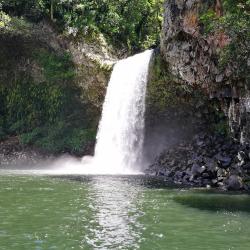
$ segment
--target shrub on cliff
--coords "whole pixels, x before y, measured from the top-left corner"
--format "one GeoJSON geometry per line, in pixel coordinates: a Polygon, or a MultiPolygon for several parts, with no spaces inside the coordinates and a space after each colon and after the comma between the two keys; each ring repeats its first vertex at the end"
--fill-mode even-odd
{"type": "Polygon", "coordinates": [[[220,15],[214,11],[210,10],[202,15],[201,19],[205,26],[207,33],[214,33],[221,34],[219,37],[220,41],[219,41],[223,48],[221,51],[220,62],[222,67],[227,64],[231,64],[234,68],[235,76],[239,78],[245,78],[249,80],[250,54],[250,0],[241,0],[237,1],[233,0],[223,0],[223,13],[220,15]]]}

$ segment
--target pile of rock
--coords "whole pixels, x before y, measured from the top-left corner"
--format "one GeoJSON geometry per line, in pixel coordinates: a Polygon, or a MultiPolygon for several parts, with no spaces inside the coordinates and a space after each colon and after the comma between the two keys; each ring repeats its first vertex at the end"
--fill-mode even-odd
{"type": "Polygon", "coordinates": [[[167,150],[160,155],[151,166],[147,169],[147,173],[152,175],[163,176],[169,180],[179,184],[206,187],[216,187],[228,190],[250,190],[250,147],[247,145],[241,145],[222,136],[214,136],[205,134],[195,135],[192,141],[181,143],[175,147],[167,150]]]}

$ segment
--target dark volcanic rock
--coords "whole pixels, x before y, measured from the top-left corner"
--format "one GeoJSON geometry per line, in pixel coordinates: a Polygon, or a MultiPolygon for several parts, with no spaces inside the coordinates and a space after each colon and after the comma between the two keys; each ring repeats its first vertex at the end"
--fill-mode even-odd
{"type": "Polygon", "coordinates": [[[195,163],[195,165],[194,163],[191,169],[191,174],[194,176],[200,176],[202,172],[203,173],[205,169],[204,167],[200,167],[199,165],[195,163]]]}
{"type": "Polygon", "coordinates": [[[232,160],[229,156],[224,156],[219,153],[219,155],[218,153],[215,157],[221,165],[221,166],[226,168],[227,167],[231,164],[232,160]]]}
{"type": "Polygon", "coordinates": [[[221,136],[214,136],[201,134],[200,136],[196,135],[192,141],[180,144],[175,147],[165,151],[156,159],[154,164],[147,170],[147,173],[164,176],[179,184],[189,185],[193,186],[216,187],[229,190],[238,190],[243,189],[248,190],[250,181],[250,161],[248,155],[250,147],[239,144],[221,136]]]}
{"type": "Polygon", "coordinates": [[[239,176],[233,175],[231,175],[226,181],[226,188],[229,190],[238,190],[242,189],[243,185],[242,180],[239,176]]]}

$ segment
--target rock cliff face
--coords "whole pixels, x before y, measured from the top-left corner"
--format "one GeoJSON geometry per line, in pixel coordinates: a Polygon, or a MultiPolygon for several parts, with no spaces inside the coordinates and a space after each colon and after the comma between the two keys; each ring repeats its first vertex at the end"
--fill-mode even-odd
{"type": "Polygon", "coordinates": [[[154,56],[151,62],[152,67],[150,67],[147,90],[145,124],[145,156],[148,162],[152,162],[156,155],[160,154],[162,151],[173,147],[184,140],[190,140],[193,136],[202,131],[208,131],[213,126],[213,122],[211,118],[216,116],[215,111],[208,97],[199,86],[192,86],[191,84],[187,84],[173,75],[169,66],[162,58],[158,50],[155,50],[154,56]]]}
{"type": "Polygon", "coordinates": [[[91,103],[99,109],[101,109],[103,102],[106,87],[109,80],[113,65],[118,60],[114,53],[105,40],[100,34],[95,40],[85,41],[87,40],[82,39],[74,41],[70,41],[68,44],[68,50],[72,56],[73,61],[76,67],[77,75],[76,79],[77,83],[83,90],[83,100],[91,103]]]}
{"type": "Polygon", "coordinates": [[[161,46],[161,52],[171,70],[172,73],[185,83],[190,85],[202,87],[210,98],[214,98],[220,101],[221,106],[228,118],[228,122],[232,135],[243,144],[250,142],[250,114],[250,99],[249,92],[246,81],[235,78],[234,70],[230,65],[221,70],[219,66],[218,59],[219,52],[229,43],[229,38],[224,34],[220,32],[210,35],[205,36],[203,31],[204,27],[199,20],[200,15],[209,9],[215,10],[217,15],[221,15],[222,11],[219,0],[208,1],[204,0],[167,0],[165,4],[164,24],[162,33],[161,46]]]}
{"type": "MultiPolygon", "coordinates": [[[[83,131],[81,140],[84,145],[79,147],[77,155],[90,154],[93,152],[95,133],[100,116],[103,101],[107,84],[112,70],[112,66],[117,59],[101,35],[92,39],[89,37],[76,37],[59,33],[54,24],[47,21],[43,21],[39,23],[32,23],[17,19],[23,26],[12,26],[0,27],[0,138],[1,146],[0,165],[8,165],[22,157],[29,159],[32,154],[33,150],[30,146],[35,145],[34,141],[30,142],[22,141],[20,135],[34,131],[34,128],[44,129],[41,136],[44,139],[50,130],[46,128],[48,119],[43,112],[47,103],[49,107],[54,107],[54,102],[49,103],[49,99],[53,99],[55,95],[61,95],[63,100],[59,103],[63,110],[55,112],[54,117],[58,117],[57,114],[61,112],[62,114],[60,118],[63,122],[60,132],[67,128],[68,133],[73,133],[78,134],[76,138],[79,138],[80,131],[83,131]],[[27,131],[22,128],[9,128],[14,124],[20,124],[20,118],[13,118],[13,122],[9,122],[18,112],[13,111],[15,115],[8,115],[7,102],[3,97],[4,93],[11,93],[14,99],[13,103],[19,106],[23,107],[22,115],[27,120],[27,114],[34,113],[39,115],[31,119],[35,123],[29,122],[27,131]],[[44,101],[41,108],[32,105],[33,98],[29,97],[35,95],[44,101]],[[27,99],[27,103],[23,104],[14,98],[23,95],[23,100],[27,99]],[[9,136],[16,136],[14,142],[9,144],[9,136]],[[18,144],[17,148],[13,147],[13,153],[9,149],[14,143],[18,144]],[[59,91],[55,93],[51,90],[51,86],[59,91]],[[5,143],[8,147],[5,151],[5,143]]],[[[67,150],[61,149],[57,150],[63,152],[67,152],[76,154],[73,147],[69,146],[67,150]]],[[[36,145],[36,147],[45,149],[50,153],[51,149],[46,148],[46,145],[36,145]]],[[[34,147],[34,154],[39,153],[34,147]]],[[[70,134],[69,142],[73,136],[70,134]]],[[[47,141],[55,141],[53,138],[47,141]]],[[[62,145],[66,145],[64,141],[62,145]]]]}
{"type": "Polygon", "coordinates": [[[163,104],[164,114],[157,122],[163,123],[166,119],[166,124],[173,123],[174,136],[170,134],[168,125],[164,126],[166,131],[161,131],[163,135],[168,134],[170,138],[164,138],[165,148],[150,167],[148,173],[163,176],[171,181],[186,185],[214,187],[230,190],[237,190],[241,189],[250,190],[249,166],[250,160],[249,148],[250,138],[250,94],[247,80],[236,74],[237,68],[229,64],[222,68],[219,63],[220,53],[231,40],[221,31],[208,34],[204,32],[205,27],[200,21],[201,15],[211,9],[215,11],[217,15],[223,15],[221,0],[165,0],[164,23],[162,33],[160,51],[165,64],[161,64],[161,73],[160,78],[150,79],[149,90],[153,88],[154,92],[149,95],[154,98],[153,103],[163,104]],[[179,136],[182,132],[190,138],[183,137],[172,145],[168,146],[168,142],[174,137],[179,136]],[[170,117],[169,122],[165,117],[170,117]]]}
{"type": "Polygon", "coordinates": [[[59,56],[68,53],[74,65],[76,76],[74,79],[76,85],[82,89],[82,101],[91,103],[98,108],[102,105],[102,101],[104,97],[104,93],[112,68],[112,66],[117,59],[115,55],[114,55],[102,36],[96,37],[95,41],[86,38],[65,37],[54,29],[52,25],[44,21],[37,24],[33,24],[27,23],[25,27],[17,32],[13,28],[13,30],[0,31],[0,44],[2,49],[0,52],[0,83],[15,81],[22,75],[30,75],[34,81],[34,82],[38,84],[44,81],[44,69],[40,67],[37,61],[36,54],[42,50],[59,56]]]}

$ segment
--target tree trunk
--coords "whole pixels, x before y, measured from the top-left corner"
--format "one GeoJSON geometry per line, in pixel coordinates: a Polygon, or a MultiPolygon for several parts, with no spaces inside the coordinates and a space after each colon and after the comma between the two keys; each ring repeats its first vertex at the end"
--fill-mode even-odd
{"type": "Polygon", "coordinates": [[[222,16],[223,14],[223,8],[222,1],[220,0],[216,0],[216,2],[215,11],[218,17],[222,16]]]}
{"type": "Polygon", "coordinates": [[[54,3],[54,0],[51,0],[50,13],[50,17],[53,22],[54,16],[54,5],[53,7],[54,3]]]}

